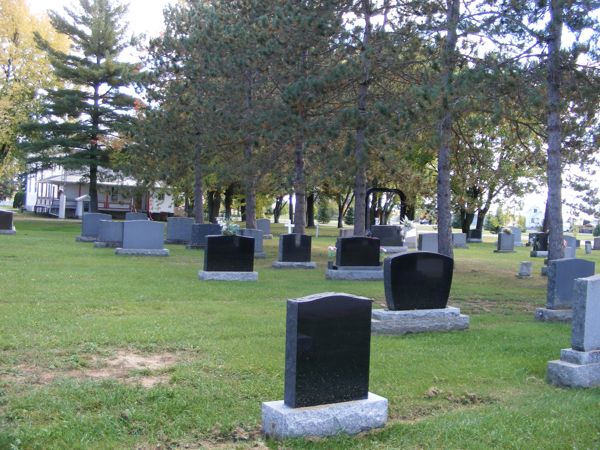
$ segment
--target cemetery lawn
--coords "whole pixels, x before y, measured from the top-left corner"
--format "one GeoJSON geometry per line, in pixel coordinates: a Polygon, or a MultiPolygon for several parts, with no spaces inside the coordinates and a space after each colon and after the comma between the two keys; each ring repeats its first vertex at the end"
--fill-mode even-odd
{"type": "MultiPolygon", "coordinates": [[[[495,254],[493,243],[470,244],[468,249],[455,249],[456,267],[450,303],[472,317],[469,331],[401,336],[373,336],[371,346],[370,391],[389,399],[389,422],[385,429],[354,437],[278,442],[264,439],[260,434],[261,402],[282,399],[286,299],[332,290],[366,296],[384,304],[383,282],[325,281],[327,246],[334,244],[338,230],[321,227],[321,237],[313,240],[313,258],[318,270],[272,270],[278,240],[265,241],[266,259],[257,261],[258,283],[200,282],[196,276],[203,263],[203,252],[169,244],[171,256],[164,258],[114,256],[114,249],[94,249],[92,244],[75,242],[80,223],[16,215],[16,236],[0,235],[0,449],[247,448],[397,449],[402,448],[600,448],[600,389],[559,389],[545,383],[547,361],[559,358],[560,349],[570,347],[570,325],[535,322],[533,309],[544,304],[546,279],[539,276],[543,259],[533,259],[534,277],[526,281],[515,277],[520,261],[530,259],[526,246],[510,254],[495,254]]],[[[600,264],[600,251],[586,257],[580,248],[577,255],[600,264]]],[[[275,226],[275,236],[284,228],[275,226]]]]}

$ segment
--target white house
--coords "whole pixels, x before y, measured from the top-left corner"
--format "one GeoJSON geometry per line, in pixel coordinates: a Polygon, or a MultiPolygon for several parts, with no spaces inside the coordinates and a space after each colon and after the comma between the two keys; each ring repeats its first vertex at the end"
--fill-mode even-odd
{"type": "MultiPolygon", "coordinates": [[[[60,167],[32,172],[27,176],[25,206],[26,210],[38,213],[59,216],[60,206],[60,194],[65,193],[65,217],[75,217],[77,209],[77,199],[89,194],[89,181],[81,171],[66,171],[60,167]]],[[[174,210],[173,197],[158,186],[155,187],[155,191],[148,191],[137,186],[136,180],[118,175],[111,171],[101,170],[98,176],[98,211],[120,216],[130,211],[147,212],[158,215],[162,214],[166,215],[173,214],[174,210]]]]}
{"type": "Polygon", "coordinates": [[[527,212],[526,215],[526,223],[525,225],[527,229],[541,229],[543,224],[544,214],[544,209],[536,206],[532,206],[527,212]]]}

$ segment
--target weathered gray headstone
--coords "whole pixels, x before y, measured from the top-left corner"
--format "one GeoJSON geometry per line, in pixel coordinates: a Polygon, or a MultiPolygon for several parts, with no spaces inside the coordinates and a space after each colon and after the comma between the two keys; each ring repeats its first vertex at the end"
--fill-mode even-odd
{"type": "Polygon", "coordinates": [[[263,233],[263,239],[272,239],[273,237],[272,233],[271,232],[271,223],[269,219],[264,218],[262,219],[256,219],[256,223],[257,229],[261,230],[263,233]]]}
{"type": "Polygon", "coordinates": [[[573,387],[591,387],[600,385],[600,274],[575,280],[574,287],[572,341],[572,348],[561,350],[561,359],[548,362],[548,381],[555,385],[573,387]]]}
{"type": "Polygon", "coordinates": [[[520,227],[510,227],[512,234],[514,237],[514,247],[523,246],[522,240],[521,231],[520,227]]]}
{"type": "Polygon", "coordinates": [[[532,275],[532,262],[528,261],[522,261],[520,264],[519,271],[517,275],[517,277],[522,278],[530,278],[532,275]]]}
{"type": "Polygon", "coordinates": [[[585,254],[591,254],[592,252],[592,245],[591,241],[585,241],[585,254]]]}
{"type": "Polygon", "coordinates": [[[207,244],[207,236],[212,235],[222,235],[222,227],[218,224],[192,224],[191,238],[187,248],[194,249],[205,248],[207,244]]]}
{"type": "Polygon", "coordinates": [[[354,235],[354,230],[352,229],[340,229],[339,232],[339,237],[353,237],[354,235]]]}
{"type": "Polygon", "coordinates": [[[548,261],[548,272],[547,309],[563,309],[572,307],[574,279],[592,276],[595,271],[595,263],[587,260],[567,258],[548,261]]]}
{"type": "Polygon", "coordinates": [[[593,246],[593,250],[600,250],[600,237],[594,237],[593,246]]]}
{"type": "Polygon", "coordinates": [[[577,240],[576,238],[572,236],[565,235],[564,234],[563,239],[566,243],[566,247],[578,248],[577,247],[577,240]]]}
{"type": "Polygon", "coordinates": [[[418,236],[418,250],[428,252],[438,253],[438,237],[437,233],[420,233],[418,236]]]}
{"type": "Polygon", "coordinates": [[[564,258],[568,258],[573,259],[571,258],[576,258],[576,248],[575,246],[571,247],[568,246],[563,249],[564,254],[564,258]]]}
{"type": "Polygon", "coordinates": [[[166,242],[170,244],[187,244],[191,239],[192,226],[194,223],[194,219],[185,217],[169,217],[167,220],[167,238],[166,242]]]}
{"type": "Polygon", "coordinates": [[[452,235],[453,247],[456,248],[468,248],[467,243],[467,234],[465,233],[453,233],[452,235]]]}
{"type": "Polygon", "coordinates": [[[138,212],[126,212],[125,216],[125,220],[129,221],[132,220],[149,220],[148,216],[146,213],[138,212]]]}
{"type": "Polygon", "coordinates": [[[507,253],[514,252],[514,236],[510,233],[500,232],[498,236],[496,253],[507,253]]]}
{"type": "Polygon", "coordinates": [[[239,235],[249,237],[253,237],[254,239],[255,250],[254,255],[255,258],[265,258],[266,254],[263,247],[263,234],[262,230],[256,229],[246,229],[248,228],[239,230],[239,235]]]}
{"type": "Polygon", "coordinates": [[[400,226],[392,225],[372,225],[371,228],[371,235],[380,239],[380,246],[403,247],[403,241],[402,230],[400,226]]]}
{"type": "Polygon", "coordinates": [[[103,220],[112,220],[112,216],[110,214],[100,213],[84,213],[82,218],[81,231],[81,235],[76,238],[77,241],[89,242],[93,242],[97,240],[99,235],[100,229],[100,222],[103,220]]]}
{"type": "Polygon", "coordinates": [[[109,220],[102,220],[100,223],[100,227],[98,239],[94,244],[95,247],[122,247],[123,243],[124,222],[121,222],[109,220]]]}
{"type": "Polygon", "coordinates": [[[116,254],[121,255],[163,256],[169,256],[169,250],[164,248],[164,223],[144,220],[142,221],[127,221],[123,223],[123,247],[116,250],[116,254]]]}
{"type": "Polygon", "coordinates": [[[0,210],[0,234],[15,234],[16,232],[13,223],[13,213],[9,211],[0,210]]]}

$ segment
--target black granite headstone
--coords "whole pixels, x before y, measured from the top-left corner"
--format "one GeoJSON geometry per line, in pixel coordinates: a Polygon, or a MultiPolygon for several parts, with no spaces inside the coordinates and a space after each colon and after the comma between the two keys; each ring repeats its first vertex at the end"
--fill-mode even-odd
{"type": "Polygon", "coordinates": [[[336,242],[336,266],[363,266],[361,267],[371,266],[375,267],[380,265],[380,240],[377,238],[363,237],[350,237],[346,238],[338,238],[336,242]]]}
{"type": "Polygon", "coordinates": [[[311,236],[299,234],[285,234],[280,236],[279,245],[279,261],[284,262],[311,262],[311,236]]]}
{"type": "Polygon", "coordinates": [[[372,301],[366,298],[338,293],[325,293],[287,301],[285,375],[284,404],[293,408],[366,399],[368,395],[372,301]]]}
{"type": "Polygon", "coordinates": [[[548,233],[529,233],[529,240],[531,244],[533,251],[548,251],[548,233]]]}
{"type": "Polygon", "coordinates": [[[482,230],[474,229],[469,229],[467,235],[467,239],[470,240],[470,239],[481,240],[482,238],[482,230]]]}
{"type": "Polygon", "coordinates": [[[9,230],[9,231],[13,229],[13,213],[9,211],[4,211],[0,210],[0,230],[9,230]]]}
{"type": "Polygon", "coordinates": [[[204,257],[204,271],[244,272],[252,272],[254,261],[254,238],[235,235],[233,236],[208,236],[204,257]]]}
{"type": "Polygon", "coordinates": [[[438,309],[446,308],[452,281],[454,263],[452,258],[437,253],[423,252],[414,252],[384,259],[384,282],[386,302],[389,310],[438,309]]]}
{"type": "Polygon", "coordinates": [[[403,242],[402,231],[400,226],[390,225],[373,225],[370,229],[372,236],[380,239],[380,246],[395,246],[399,247],[403,246],[403,242]]]}
{"type": "Polygon", "coordinates": [[[193,224],[191,231],[191,237],[190,241],[188,245],[189,248],[202,248],[206,247],[206,240],[207,236],[212,235],[221,235],[222,231],[221,226],[217,224],[193,224]]]}

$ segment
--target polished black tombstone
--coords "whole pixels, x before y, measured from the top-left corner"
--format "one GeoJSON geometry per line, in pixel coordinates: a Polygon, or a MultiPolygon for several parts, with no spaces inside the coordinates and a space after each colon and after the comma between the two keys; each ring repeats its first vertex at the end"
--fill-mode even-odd
{"type": "Polygon", "coordinates": [[[399,247],[403,246],[403,240],[402,231],[400,226],[390,225],[373,225],[370,229],[372,236],[380,239],[380,246],[395,246],[399,247]]]}
{"type": "Polygon", "coordinates": [[[386,302],[389,310],[437,309],[446,308],[452,282],[453,270],[453,259],[437,253],[425,252],[417,252],[404,254],[384,259],[384,283],[386,302]]]}
{"type": "Polygon", "coordinates": [[[300,234],[293,234],[285,234],[280,236],[279,243],[279,252],[278,261],[283,262],[311,262],[311,236],[300,234]]]}
{"type": "Polygon", "coordinates": [[[4,211],[0,210],[0,230],[5,230],[12,231],[13,227],[13,213],[9,211],[4,211]]]}
{"type": "Polygon", "coordinates": [[[482,230],[474,229],[470,229],[469,231],[468,229],[467,238],[469,240],[482,240],[482,230]]]}
{"type": "Polygon", "coordinates": [[[191,230],[191,238],[187,248],[194,248],[192,249],[202,248],[206,247],[206,240],[207,236],[212,235],[217,235],[217,236],[222,234],[222,230],[220,224],[193,224],[191,230]]]}
{"type": "Polygon", "coordinates": [[[548,251],[548,233],[529,233],[529,240],[531,244],[533,251],[548,251]]]}
{"type": "Polygon", "coordinates": [[[378,238],[364,237],[349,237],[345,238],[338,238],[336,242],[336,266],[347,266],[368,267],[366,266],[376,267],[380,265],[380,241],[378,238]]]}
{"type": "Polygon", "coordinates": [[[254,238],[234,235],[235,236],[208,236],[204,257],[204,271],[241,272],[252,272],[254,260],[254,238]]]}
{"type": "Polygon", "coordinates": [[[284,404],[293,408],[366,399],[368,395],[372,301],[368,299],[340,293],[327,293],[287,301],[284,404]]]}

